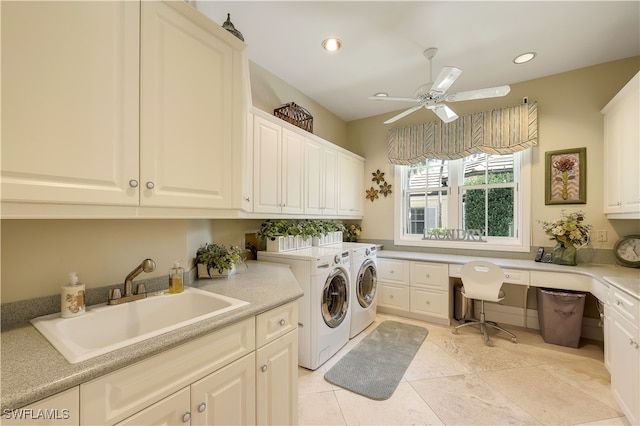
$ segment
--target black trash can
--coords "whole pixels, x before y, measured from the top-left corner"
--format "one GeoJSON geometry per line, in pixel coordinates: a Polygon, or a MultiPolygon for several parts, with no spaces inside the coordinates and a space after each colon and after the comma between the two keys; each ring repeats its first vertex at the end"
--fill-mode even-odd
{"type": "Polygon", "coordinates": [[[537,301],[539,325],[541,334],[545,342],[558,345],[577,348],[580,340],[586,293],[566,290],[561,290],[537,288],[537,301]]]}

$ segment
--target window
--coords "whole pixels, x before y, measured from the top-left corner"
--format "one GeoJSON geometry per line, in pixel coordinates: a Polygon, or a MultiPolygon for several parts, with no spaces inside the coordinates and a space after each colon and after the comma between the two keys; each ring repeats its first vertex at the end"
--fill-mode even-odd
{"type": "Polygon", "coordinates": [[[529,175],[530,152],[524,151],[513,154],[499,155],[480,153],[457,160],[445,160],[429,159],[411,166],[396,166],[396,177],[403,187],[396,194],[396,200],[401,208],[396,209],[396,230],[395,245],[408,245],[449,247],[485,250],[500,250],[529,251],[529,175]],[[473,234],[475,238],[464,238],[473,234]],[[449,238],[444,237],[448,231],[449,238]]]}

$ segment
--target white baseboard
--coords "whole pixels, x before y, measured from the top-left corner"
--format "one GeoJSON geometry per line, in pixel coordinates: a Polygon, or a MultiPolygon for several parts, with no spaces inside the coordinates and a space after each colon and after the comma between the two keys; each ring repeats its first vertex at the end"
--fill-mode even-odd
{"type": "MultiPolygon", "coordinates": [[[[503,305],[489,302],[485,302],[485,315],[487,320],[494,321],[501,324],[519,326],[539,330],[538,311],[533,309],[527,309],[527,313],[526,326],[525,324],[523,308],[503,305]]],[[[595,318],[583,317],[581,333],[581,337],[598,341],[604,340],[602,327],[599,324],[599,320],[595,318]]],[[[475,300],[474,313],[480,313],[480,302],[475,300]]]]}

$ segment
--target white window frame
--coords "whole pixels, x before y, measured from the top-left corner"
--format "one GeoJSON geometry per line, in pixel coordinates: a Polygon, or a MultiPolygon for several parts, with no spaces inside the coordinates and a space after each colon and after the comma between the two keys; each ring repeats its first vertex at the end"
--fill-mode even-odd
{"type": "MultiPolygon", "coordinates": [[[[514,213],[517,233],[516,237],[487,237],[485,242],[438,240],[425,240],[422,235],[405,234],[405,212],[406,204],[403,177],[405,166],[393,166],[395,179],[399,184],[400,190],[394,192],[394,245],[399,246],[406,246],[440,248],[448,248],[469,250],[526,252],[530,252],[531,246],[531,149],[514,153],[514,178],[518,186],[517,196],[514,205],[514,213]]],[[[458,217],[460,209],[461,196],[458,190],[458,174],[453,174],[450,169],[449,174],[451,192],[448,196],[451,213],[456,215],[457,223],[461,222],[458,217]]]]}

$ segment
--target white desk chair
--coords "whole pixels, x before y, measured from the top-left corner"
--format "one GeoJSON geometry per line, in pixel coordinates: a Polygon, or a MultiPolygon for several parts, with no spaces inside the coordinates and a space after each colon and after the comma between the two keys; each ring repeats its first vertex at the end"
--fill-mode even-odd
{"type": "MultiPolygon", "coordinates": [[[[484,301],[498,302],[504,299],[505,295],[501,289],[504,279],[504,272],[500,267],[492,263],[483,261],[473,261],[464,265],[461,269],[461,277],[463,285],[462,293],[465,298],[480,300],[481,304],[480,320],[473,320],[457,326],[452,329],[452,334],[457,334],[459,328],[471,325],[479,325],[484,337],[485,343],[488,347],[493,345],[487,333],[487,326],[502,331],[511,336],[511,341],[516,343],[516,336],[507,330],[490,321],[485,321],[484,301]]],[[[471,299],[469,303],[474,303],[471,299]]]]}

